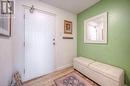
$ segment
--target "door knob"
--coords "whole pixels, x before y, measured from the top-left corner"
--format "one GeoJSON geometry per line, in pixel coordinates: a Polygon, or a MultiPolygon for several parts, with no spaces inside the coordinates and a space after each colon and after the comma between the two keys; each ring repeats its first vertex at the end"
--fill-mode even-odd
{"type": "Polygon", "coordinates": [[[53,45],[55,45],[55,42],[53,42],[53,45]]]}
{"type": "Polygon", "coordinates": [[[55,41],[55,38],[52,40],[55,41]]]}

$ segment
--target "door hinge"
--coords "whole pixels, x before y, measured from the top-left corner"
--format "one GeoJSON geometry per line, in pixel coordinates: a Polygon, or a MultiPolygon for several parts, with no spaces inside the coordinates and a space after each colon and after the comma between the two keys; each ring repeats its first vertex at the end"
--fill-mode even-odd
{"type": "Polygon", "coordinates": [[[24,46],[25,48],[25,40],[23,44],[24,46]]]}
{"type": "Polygon", "coordinates": [[[24,17],[25,20],[25,13],[23,17],[24,17]]]}
{"type": "Polygon", "coordinates": [[[23,72],[24,72],[24,76],[25,74],[25,68],[23,72]]]}

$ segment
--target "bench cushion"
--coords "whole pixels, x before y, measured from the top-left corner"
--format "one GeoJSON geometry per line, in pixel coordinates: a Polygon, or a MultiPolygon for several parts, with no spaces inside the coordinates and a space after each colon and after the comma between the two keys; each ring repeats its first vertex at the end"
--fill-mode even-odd
{"type": "Polygon", "coordinates": [[[90,69],[97,72],[102,74],[107,77],[112,79],[118,82],[120,82],[124,73],[124,71],[122,69],[109,65],[97,62],[94,63],[90,65],[89,66],[90,69]]]}
{"type": "Polygon", "coordinates": [[[91,64],[95,62],[95,61],[87,58],[81,57],[76,58],[74,59],[74,63],[76,63],[81,64],[85,66],[89,66],[91,64]]]}

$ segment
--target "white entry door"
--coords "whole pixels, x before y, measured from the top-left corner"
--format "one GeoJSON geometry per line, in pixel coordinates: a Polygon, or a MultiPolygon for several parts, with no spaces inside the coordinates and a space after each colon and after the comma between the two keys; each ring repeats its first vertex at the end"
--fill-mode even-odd
{"type": "Polygon", "coordinates": [[[34,12],[32,13],[30,13],[29,9],[25,9],[25,76],[24,80],[26,81],[49,73],[54,71],[55,67],[55,48],[54,44],[55,38],[56,20],[56,16],[49,13],[43,12],[37,11],[39,10],[34,10],[34,12]]]}

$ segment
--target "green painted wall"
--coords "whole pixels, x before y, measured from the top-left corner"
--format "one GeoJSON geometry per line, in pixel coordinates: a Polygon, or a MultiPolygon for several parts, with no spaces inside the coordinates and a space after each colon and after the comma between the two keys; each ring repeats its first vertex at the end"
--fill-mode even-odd
{"type": "MultiPolygon", "coordinates": [[[[129,62],[130,60],[130,0],[129,1],[129,10],[128,8],[129,12],[129,62]]],[[[129,69],[129,81],[130,79],[130,67],[129,69]]],[[[129,68],[130,66],[130,61],[129,63],[129,68]]],[[[129,86],[130,86],[130,80],[129,82],[129,86]]]]}
{"type": "Polygon", "coordinates": [[[91,58],[96,60],[102,62],[116,66],[117,66],[124,69],[126,74],[126,78],[125,82],[130,85],[130,48],[129,50],[130,46],[130,24],[129,20],[130,16],[129,14],[130,8],[130,4],[127,3],[130,2],[130,0],[101,0],[100,2],[86,10],[79,14],[78,15],[78,32],[77,30],[78,36],[78,56],[82,56],[91,58]],[[85,20],[93,16],[95,16],[104,12],[108,12],[108,44],[84,44],[84,20],[85,20]]]}

